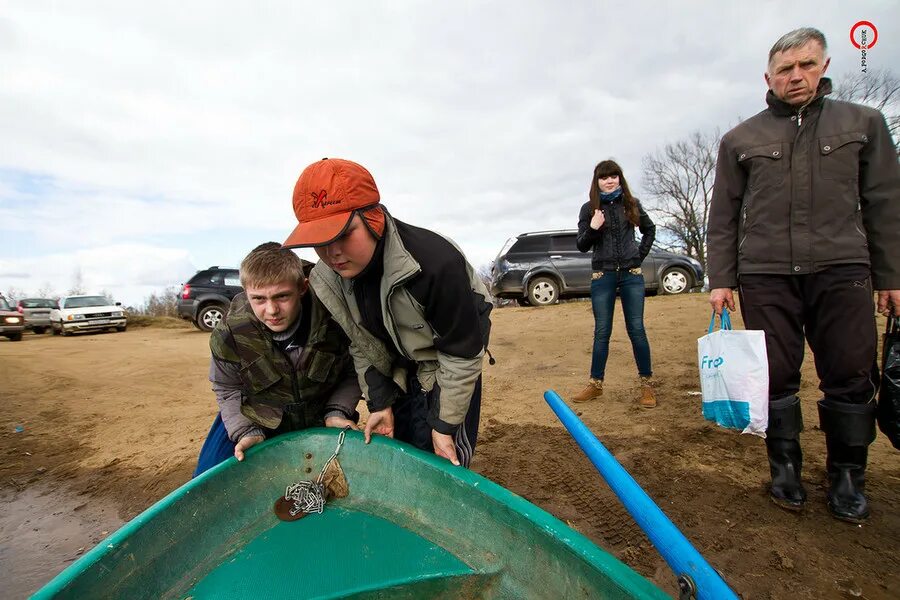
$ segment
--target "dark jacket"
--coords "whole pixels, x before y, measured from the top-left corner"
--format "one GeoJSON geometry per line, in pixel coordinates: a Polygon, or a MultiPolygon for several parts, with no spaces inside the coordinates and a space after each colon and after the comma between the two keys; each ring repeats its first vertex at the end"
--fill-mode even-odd
{"type": "MultiPolygon", "coordinates": [[[[492,305],[486,288],[462,253],[452,242],[433,232],[394,220],[385,210],[386,218],[383,247],[380,251],[383,263],[379,281],[381,318],[384,330],[374,332],[364,326],[367,319],[358,302],[368,295],[356,289],[354,280],[344,280],[321,260],[313,270],[309,280],[319,297],[350,338],[350,351],[370,412],[390,407],[406,383],[409,363],[415,363],[417,378],[423,389],[429,392],[437,388],[439,392],[431,395],[435,403],[429,407],[428,424],[435,430],[445,434],[453,434],[465,418],[476,383],[481,374],[484,351],[488,341],[492,305]]],[[[364,306],[369,313],[373,307],[364,306]]]]}
{"type": "Polygon", "coordinates": [[[577,248],[582,252],[587,252],[593,249],[592,266],[593,271],[629,269],[639,267],[650,251],[655,237],[655,225],[636,199],[639,211],[639,229],[642,235],[639,245],[635,239],[635,226],[626,218],[622,197],[610,203],[601,203],[601,209],[606,219],[598,231],[589,227],[593,212],[590,202],[585,203],[580,209],[576,242],[577,248]]]}
{"type": "Polygon", "coordinates": [[[729,131],[721,140],[708,226],[709,275],[711,288],[736,287],[739,274],[809,274],[835,264],[870,264],[876,289],[900,289],[900,171],[896,151],[882,114],[873,108],[824,98],[832,91],[829,79],[822,78],[816,99],[800,111],[776,98],[770,90],[767,96],[768,108],[729,131]]]}

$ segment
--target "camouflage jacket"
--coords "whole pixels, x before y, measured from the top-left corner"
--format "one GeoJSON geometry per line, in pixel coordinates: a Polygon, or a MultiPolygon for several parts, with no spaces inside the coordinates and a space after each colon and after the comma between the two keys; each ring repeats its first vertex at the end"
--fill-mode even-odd
{"type": "MultiPolygon", "coordinates": [[[[240,413],[256,425],[279,432],[290,431],[323,425],[325,412],[332,409],[328,402],[340,387],[346,387],[348,373],[352,374],[347,338],[315,296],[310,298],[311,316],[310,333],[301,357],[296,362],[276,346],[271,333],[253,314],[245,295],[241,293],[234,298],[227,317],[220,322],[209,339],[213,365],[228,366],[238,375],[240,392],[240,413]]],[[[340,409],[349,417],[360,395],[351,374],[353,405],[340,409]]],[[[229,429],[224,408],[219,401],[226,427],[233,442],[246,434],[229,429]]],[[[219,397],[220,393],[214,380],[214,389],[219,397]]]]}

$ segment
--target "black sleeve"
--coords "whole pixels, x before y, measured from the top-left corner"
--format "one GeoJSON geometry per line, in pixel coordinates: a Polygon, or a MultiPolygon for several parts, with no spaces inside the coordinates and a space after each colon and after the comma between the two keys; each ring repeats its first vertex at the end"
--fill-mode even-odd
{"type": "Polygon", "coordinates": [[[576,245],[579,251],[585,253],[591,251],[595,243],[602,237],[600,232],[606,224],[602,225],[600,230],[595,230],[589,226],[593,215],[589,201],[582,206],[579,213],[578,232],[576,239],[576,245]]]}
{"type": "Polygon", "coordinates": [[[393,379],[382,374],[373,366],[367,369],[365,373],[365,381],[368,388],[368,396],[367,407],[370,413],[380,411],[393,405],[397,399],[403,392],[393,379]]]}
{"type": "Polygon", "coordinates": [[[639,217],[639,229],[642,235],[639,249],[640,253],[641,259],[645,259],[651,250],[655,237],[656,228],[655,225],[640,203],[638,201],[639,217]]]}
{"type": "Polygon", "coordinates": [[[425,309],[425,317],[436,334],[435,347],[440,352],[463,358],[474,358],[484,349],[484,337],[481,324],[481,316],[472,297],[478,297],[472,289],[463,256],[454,250],[453,255],[440,262],[433,273],[423,273],[421,279],[412,291],[425,309]]]}

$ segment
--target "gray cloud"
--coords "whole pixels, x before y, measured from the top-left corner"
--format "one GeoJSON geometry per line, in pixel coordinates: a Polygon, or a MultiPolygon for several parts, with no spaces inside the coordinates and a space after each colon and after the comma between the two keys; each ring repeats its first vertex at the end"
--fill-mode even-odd
{"type": "MultiPolygon", "coordinates": [[[[872,64],[892,67],[900,56],[900,10],[892,3],[849,4],[833,1],[790,3],[767,1],[750,4],[635,2],[622,6],[591,2],[520,2],[394,3],[336,2],[325,5],[284,2],[253,6],[222,2],[127,4],[109,2],[47,5],[19,3],[0,23],[4,84],[0,89],[0,168],[53,177],[54,186],[40,190],[41,202],[28,203],[0,177],[0,234],[29,232],[38,242],[33,255],[46,254],[49,241],[76,251],[133,242],[154,245],[151,236],[217,230],[238,224],[268,239],[285,237],[294,223],[290,200],[294,180],[305,165],[324,156],[342,156],[362,162],[375,174],[385,202],[397,216],[441,231],[456,240],[477,264],[489,261],[507,237],[522,231],[572,226],[586,193],[592,167],[601,158],[616,157],[640,196],[642,156],[695,130],[724,129],[763,108],[765,58],[770,45],[782,32],[812,23],[829,35],[834,73],[858,69],[859,55],[846,38],[851,24],[864,17],[880,25],[879,44],[868,56],[872,64]],[[121,215],[112,227],[102,219],[109,214],[121,215]]],[[[200,254],[185,234],[183,254],[200,254]]],[[[221,262],[237,264],[240,255],[223,256],[221,262]]],[[[130,275],[141,282],[159,279],[130,275]]]]}

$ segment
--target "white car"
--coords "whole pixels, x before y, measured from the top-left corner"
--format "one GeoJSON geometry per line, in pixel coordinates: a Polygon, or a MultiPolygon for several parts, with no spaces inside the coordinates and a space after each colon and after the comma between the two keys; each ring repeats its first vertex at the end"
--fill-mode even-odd
{"type": "Polygon", "coordinates": [[[52,309],[50,314],[51,326],[54,335],[66,335],[78,331],[94,331],[114,328],[118,331],[125,331],[127,326],[127,317],[119,302],[113,303],[104,296],[77,295],[64,297],[60,299],[56,308],[52,309]]]}

